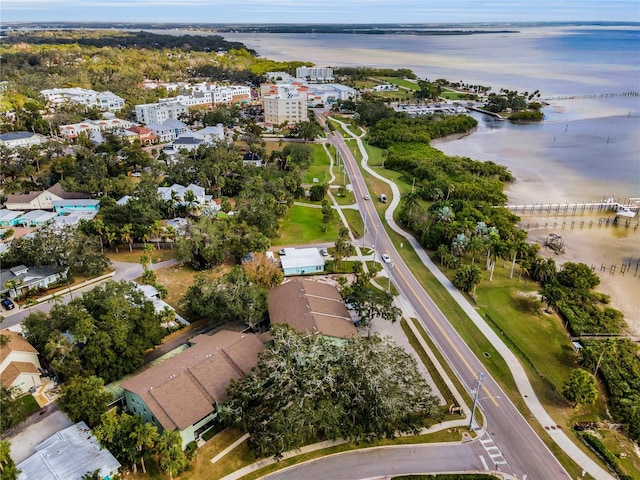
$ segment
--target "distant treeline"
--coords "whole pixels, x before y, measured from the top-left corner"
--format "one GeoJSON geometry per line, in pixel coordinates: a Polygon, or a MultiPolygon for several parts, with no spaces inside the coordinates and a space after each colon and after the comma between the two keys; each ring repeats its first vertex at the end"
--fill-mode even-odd
{"type": "MultiPolygon", "coordinates": [[[[159,34],[143,31],[136,32],[110,31],[101,30],[92,32],[73,30],[51,30],[49,31],[31,31],[9,32],[3,40],[5,44],[25,43],[38,45],[49,44],[77,44],[98,47],[138,48],[147,49],[155,49],[174,48],[186,51],[227,51],[233,49],[246,49],[243,43],[237,42],[230,42],[218,35],[183,35],[179,36],[159,34]]],[[[256,51],[248,50],[254,55],[256,51]]]]}

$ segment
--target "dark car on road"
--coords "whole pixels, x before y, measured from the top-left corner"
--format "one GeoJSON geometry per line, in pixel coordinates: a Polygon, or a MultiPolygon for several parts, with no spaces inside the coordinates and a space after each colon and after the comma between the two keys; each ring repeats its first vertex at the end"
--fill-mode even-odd
{"type": "Polygon", "coordinates": [[[1,302],[5,310],[10,310],[15,308],[15,306],[13,302],[8,298],[4,298],[1,302]]]}

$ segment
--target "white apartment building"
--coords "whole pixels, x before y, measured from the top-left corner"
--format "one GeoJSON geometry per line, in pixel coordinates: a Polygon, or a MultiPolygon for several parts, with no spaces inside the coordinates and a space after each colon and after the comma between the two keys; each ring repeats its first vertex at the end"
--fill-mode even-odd
{"type": "Polygon", "coordinates": [[[170,102],[166,102],[137,105],[135,106],[136,118],[137,121],[144,124],[163,124],[168,118],[177,119],[180,115],[188,113],[188,107],[180,102],[170,102]]]}
{"type": "Polygon", "coordinates": [[[114,112],[120,110],[125,104],[125,100],[109,91],[101,92],[76,87],[72,88],[58,88],[42,90],[41,94],[49,104],[55,105],[67,102],[85,105],[89,107],[96,107],[103,111],[107,111],[114,112]]]}
{"type": "Polygon", "coordinates": [[[109,131],[113,131],[115,132],[129,128],[136,125],[135,123],[130,121],[116,118],[111,119],[97,120],[86,120],[80,123],[64,125],[59,126],[60,135],[68,139],[76,139],[80,133],[86,132],[90,135],[95,132],[109,131]]]}
{"type": "Polygon", "coordinates": [[[303,67],[298,67],[300,68],[296,68],[296,77],[302,79],[307,79],[310,81],[320,81],[324,82],[333,81],[333,68],[303,67]]]}
{"type": "Polygon", "coordinates": [[[308,120],[307,103],[307,95],[306,91],[300,91],[297,86],[290,84],[264,84],[261,86],[262,102],[264,111],[265,123],[270,124],[281,124],[283,123],[294,124],[308,120]]]}

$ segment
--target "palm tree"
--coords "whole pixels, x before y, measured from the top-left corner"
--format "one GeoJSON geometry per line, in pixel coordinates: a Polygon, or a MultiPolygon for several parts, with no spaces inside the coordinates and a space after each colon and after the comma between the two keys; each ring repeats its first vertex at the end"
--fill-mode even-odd
{"type": "Polygon", "coordinates": [[[160,250],[160,242],[162,238],[163,230],[163,226],[161,221],[157,220],[155,221],[154,221],[149,230],[149,232],[152,238],[156,239],[156,248],[160,250]]]}
{"type": "Polygon", "coordinates": [[[165,430],[159,438],[157,442],[157,449],[160,459],[160,464],[162,469],[169,474],[171,480],[173,480],[173,472],[179,472],[186,464],[186,458],[182,449],[182,437],[178,431],[169,431],[165,430]]]}
{"type": "Polygon", "coordinates": [[[144,450],[149,449],[153,449],[159,439],[159,435],[155,426],[148,423],[141,423],[136,426],[134,430],[130,435],[131,438],[135,440],[136,449],[137,449],[140,455],[140,460],[143,472],[146,473],[146,469],[144,461],[144,450]]]}
{"type": "Polygon", "coordinates": [[[442,206],[438,211],[436,215],[436,218],[439,223],[450,223],[454,220],[455,216],[455,215],[452,209],[448,206],[442,206]]]}
{"type": "Polygon", "coordinates": [[[183,199],[187,215],[191,214],[198,208],[200,203],[195,194],[192,190],[187,190],[184,195],[183,199]]]}
{"type": "Polygon", "coordinates": [[[18,278],[13,278],[8,280],[4,283],[4,288],[15,291],[14,292],[14,297],[19,300],[20,293],[17,289],[25,283],[20,279],[18,278]]]}
{"type": "Polygon", "coordinates": [[[472,266],[475,262],[475,258],[476,254],[483,252],[486,247],[486,243],[484,239],[480,236],[473,236],[469,241],[467,248],[467,252],[471,254],[472,258],[472,266]]]}
{"type": "Polygon", "coordinates": [[[132,232],[132,225],[130,224],[126,224],[120,229],[119,236],[121,241],[125,243],[128,243],[129,245],[130,252],[132,252],[133,237],[132,232]]]}
{"type": "Polygon", "coordinates": [[[460,233],[454,238],[451,244],[451,250],[454,255],[458,257],[461,257],[465,255],[467,246],[469,244],[469,240],[464,233],[460,233]]]}
{"type": "Polygon", "coordinates": [[[177,232],[174,226],[169,225],[164,228],[164,231],[163,235],[166,240],[170,242],[172,250],[174,247],[174,243],[177,236],[177,232]]]}
{"type": "Polygon", "coordinates": [[[402,199],[404,202],[404,207],[408,212],[408,217],[410,217],[412,212],[413,207],[419,204],[420,196],[418,192],[412,192],[403,194],[402,199]]]}
{"type": "MultiPolygon", "coordinates": [[[[105,241],[108,243],[111,249],[115,240],[116,242],[117,236],[116,232],[111,229],[109,226],[105,227],[104,236],[105,241]]],[[[116,247],[116,253],[118,252],[117,245],[116,247]]]]}

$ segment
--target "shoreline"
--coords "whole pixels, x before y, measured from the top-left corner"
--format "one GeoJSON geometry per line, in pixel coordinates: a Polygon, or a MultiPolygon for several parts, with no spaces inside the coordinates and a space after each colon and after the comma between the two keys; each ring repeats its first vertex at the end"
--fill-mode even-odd
{"type": "MultiPolygon", "coordinates": [[[[601,211],[574,215],[538,213],[518,213],[521,219],[520,224],[527,233],[527,241],[541,243],[540,255],[544,258],[554,258],[559,269],[565,262],[583,263],[593,268],[602,282],[594,289],[609,296],[611,300],[608,306],[622,312],[626,323],[625,332],[635,336],[640,334],[640,266],[636,272],[636,265],[640,265],[640,227],[634,228],[638,221],[638,213],[629,227],[619,226],[597,227],[599,218],[614,217],[614,213],[601,211]],[[544,241],[551,233],[562,236],[565,250],[559,255],[544,246],[544,241]],[[624,263],[628,269],[623,275],[620,269],[624,263]],[[594,221],[592,229],[588,227],[590,221],[594,221]],[[585,227],[578,227],[584,221],[585,227]],[[570,224],[575,220],[574,229],[570,224]],[[566,228],[561,228],[564,220],[566,228]]],[[[446,154],[465,156],[481,161],[491,160],[506,167],[514,174],[515,180],[505,186],[504,191],[510,204],[562,203],[602,201],[603,196],[616,196],[610,191],[604,191],[603,184],[583,177],[566,166],[556,163],[542,152],[526,148],[527,135],[514,129],[507,133],[507,137],[502,139],[502,149],[489,146],[494,139],[487,141],[486,136],[495,133],[480,125],[468,133],[452,135],[434,140],[430,145],[446,154]],[[598,192],[599,198],[594,198],[593,192],[598,192]]],[[[564,104],[556,104],[549,106],[555,111],[564,110],[564,104]]],[[[637,195],[630,194],[626,196],[640,196],[640,188],[637,195]]]]}

